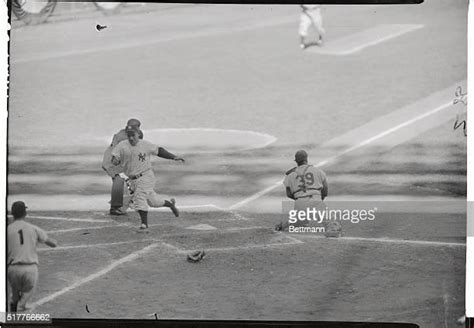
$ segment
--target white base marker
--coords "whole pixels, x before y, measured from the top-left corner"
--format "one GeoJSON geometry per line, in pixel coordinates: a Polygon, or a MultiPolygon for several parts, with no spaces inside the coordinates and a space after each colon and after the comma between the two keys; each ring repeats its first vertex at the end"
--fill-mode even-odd
{"type": "Polygon", "coordinates": [[[197,230],[216,230],[217,228],[208,224],[197,224],[199,225],[195,225],[187,227],[184,229],[197,230]]]}

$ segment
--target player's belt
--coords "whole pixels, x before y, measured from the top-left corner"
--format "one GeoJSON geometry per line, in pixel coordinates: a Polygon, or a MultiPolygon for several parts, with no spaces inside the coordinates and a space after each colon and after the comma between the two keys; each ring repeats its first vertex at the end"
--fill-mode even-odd
{"type": "MultiPolygon", "coordinates": [[[[315,195],[304,195],[306,196],[301,196],[296,198],[296,199],[307,198],[311,199],[314,198],[312,197],[317,195],[315,195]]],[[[319,194],[318,196],[320,196],[319,194]]]]}
{"type": "Polygon", "coordinates": [[[148,169],[138,174],[134,175],[130,175],[129,177],[132,181],[133,180],[137,179],[141,177],[146,173],[152,169],[148,169]]]}
{"type": "MultiPolygon", "coordinates": [[[[314,195],[315,196],[320,196],[320,193],[321,189],[323,188],[309,188],[305,189],[308,191],[309,190],[315,190],[320,192],[318,194],[312,194],[299,196],[295,196],[296,199],[307,198],[312,199],[314,195]]],[[[302,189],[298,190],[295,193],[303,190],[300,190],[302,189]]]]}
{"type": "Polygon", "coordinates": [[[297,194],[295,193],[303,191],[314,190],[321,191],[323,189],[321,188],[301,188],[297,190],[292,194],[297,194]]]}

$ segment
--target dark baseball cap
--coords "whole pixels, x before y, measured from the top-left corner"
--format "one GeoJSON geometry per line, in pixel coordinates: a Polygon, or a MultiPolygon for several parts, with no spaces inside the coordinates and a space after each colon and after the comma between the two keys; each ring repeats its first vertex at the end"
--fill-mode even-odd
{"type": "Polygon", "coordinates": [[[23,201],[17,201],[12,204],[11,212],[14,217],[14,218],[18,218],[22,217],[26,215],[26,211],[27,207],[23,201]]]}
{"type": "Polygon", "coordinates": [[[132,125],[127,125],[125,129],[125,132],[128,134],[136,133],[140,134],[140,130],[138,126],[132,125]]]}
{"type": "Polygon", "coordinates": [[[131,118],[133,119],[129,119],[127,123],[127,126],[134,126],[139,127],[141,126],[141,122],[137,119],[131,118]]]}
{"type": "Polygon", "coordinates": [[[298,163],[300,163],[304,161],[307,161],[308,157],[308,155],[306,151],[304,150],[298,150],[295,154],[295,161],[298,163]]]}

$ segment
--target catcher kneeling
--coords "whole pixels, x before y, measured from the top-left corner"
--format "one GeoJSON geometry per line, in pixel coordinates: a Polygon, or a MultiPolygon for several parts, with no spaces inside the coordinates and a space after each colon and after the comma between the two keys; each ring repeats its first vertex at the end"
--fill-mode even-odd
{"type": "MultiPolygon", "coordinates": [[[[325,212],[326,207],[323,201],[328,196],[328,185],[326,175],[323,171],[317,168],[312,165],[308,164],[308,156],[307,152],[303,150],[298,150],[295,155],[295,160],[297,166],[286,172],[284,181],[287,197],[294,200],[293,209],[287,208],[282,212],[288,217],[275,227],[276,231],[287,230],[290,225],[293,227],[307,226],[311,223],[320,224],[323,228],[322,232],[330,226],[334,230],[334,222],[328,222],[321,217],[321,213],[325,212]],[[290,210],[299,217],[295,220],[290,220],[290,210]]],[[[333,236],[328,234],[326,230],[326,236],[333,236]]]]}

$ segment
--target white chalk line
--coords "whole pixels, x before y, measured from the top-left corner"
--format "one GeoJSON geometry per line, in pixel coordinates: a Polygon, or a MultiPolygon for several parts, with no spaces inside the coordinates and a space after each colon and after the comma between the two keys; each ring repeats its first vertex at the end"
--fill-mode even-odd
{"type": "MultiPolygon", "coordinates": [[[[305,243],[301,241],[296,242],[290,241],[292,242],[282,243],[278,243],[260,244],[241,246],[220,247],[214,248],[204,248],[205,252],[217,252],[238,251],[254,249],[275,248],[282,247],[300,245],[305,243]]],[[[194,249],[190,249],[192,250],[183,250],[179,252],[186,253],[190,253],[196,250],[194,249]]]]}
{"type": "Polygon", "coordinates": [[[113,228],[117,227],[128,226],[124,224],[114,224],[116,225],[97,226],[87,227],[83,227],[64,229],[55,230],[45,231],[49,234],[64,233],[77,231],[86,230],[92,230],[109,228],[113,228]]]}
{"type": "MultiPolygon", "coordinates": [[[[449,102],[437,107],[434,109],[417,116],[403,123],[397,125],[361,142],[356,145],[349,148],[343,151],[336,155],[322,161],[313,166],[320,167],[325,165],[335,160],[340,157],[365,146],[392,133],[425,118],[450,106],[452,106],[452,101],[449,102]]],[[[283,180],[281,179],[272,185],[233,205],[228,208],[231,211],[239,208],[249,203],[254,201],[277,188],[277,187],[281,186],[283,180]]]]}
{"type": "MultiPolygon", "coordinates": [[[[74,228],[54,230],[45,231],[49,234],[55,234],[72,232],[86,230],[94,230],[112,228],[139,228],[139,223],[135,224],[131,222],[125,222],[120,224],[112,225],[101,226],[83,227],[74,228]]],[[[229,228],[225,229],[217,228],[219,230],[229,231],[238,230],[247,230],[255,227],[244,227],[242,228],[238,227],[235,228],[229,228]]],[[[153,224],[149,224],[149,227],[164,226],[175,226],[170,224],[162,223],[155,223],[153,224]]],[[[218,219],[217,221],[232,221],[232,219],[218,219]]],[[[258,228],[263,228],[265,227],[258,226],[258,228]]],[[[183,229],[190,228],[188,227],[183,227],[183,229]]],[[[191,228],[187,230],[192,230],[191,228]]]]}
{"type": "Polygon", "coordinates": [[[387,243],[405,245],[433,246],[448,247],[466,247],[466,243],[444,242],[420,240],[397,239],[383,238],[378,238],[356,237],[347,237],[345,236],[337,238],[328,238],[324,236],[316,235],[300,235],[297,237],[305,239],[327,239],[341,241],[341,242],[346,241],[376,242],[383,243],[387,243]]]}
{"type": "Polygon", "coordinates": [[[446,289],[445,287],[446,283],[445,279],[443,279],[442,288],[443,293],[443,297],[444,313],[444,324],[445,328],[448,328],[448,305],[449,295],[450,294],[446,293],[446,289]]]}
{"type": "MultiPolygon", "coordinates": [[[[218,206],[213,204],[193,205],[182,205],[182,206],[178,204],[177,206],[179,210],[186,209],[193,209],[208,208],[212,208],[218,210],[224,211],[226,210],[218,206]]],[[[151,212],[167,212],[170,210],[169,209],[164,207],[156,208],[151,207],[149,210],[151,212]]],[[[127,213],[131,213],[135,212],[135,210],[130,208],[128,210],[127,208],[127,213]]]]}
{"type": "Polygon", "coordinates": [[[269,227],[261,226],[250,226],[246,227],[234,227],[223,229],[225,231],[231,231],[229,232],[237,231],[254,230],[265,229],[269,229],[269,227]]]}
{"type": "Polygon", "coordinates": [[[400,30],[371,41],[365,43],[351,49],[347,51],[342,51],[338,53],[333,53],[336,55],[347,55],[355,53],[360,51],[366,48],[397,37],[410,32],[425,27],[422,25],[415,25],[411,26],[408,28],[404,26],[403,25],[401,26],[406,28],[401,28],[400,30]]]}
{"type": "Polygon", "coordinates": [[[363,147],[394,132],[400,129],[412,124],[446,108],[452,106],[452,101],[449,102],[437,107],[436,108],[425,113],[419,115],[407,121],[385,131],[380,133],[373,137],[367,139],[354,146],[347,149],[343,151],[337,155],[318,163],[318,166],[326,165],[328,163],[336,159],[341,156],[358,149],[363,147]]]}
{"type": "MultiPolygon", "coordinates": [[[[164,246],[174,251],[178,254],[187,254],[196,250],[192,249],[183,249],[165,242],[156,242],[111,263],[110,265],[95,273],[77,281],[71,285],[41,299],[35,303],[36,307],[51,301],[60,296],[80,286],[98,278],[111,271],[121,265],[132,261],[159,246],[164,246]]],[[[290,242],[284,243],[278,243],[260,244],[241,246],[206,248],[205,251],[210,252],[229,252],[256,249],[275,248],[293,246],[304,244],[304,242],[292,236],[285,234],[285,238],[290,240],[290,242]]],[[[465,246],[465,244],[427,241],[399,240],[395,239],[373,238],[347,237],[336,238],[339,241],[349,240],[350,241],[361,241],[380,242],[406,244],[437,246],[465,246]]],[[[69,249],[89,247],[99,247],[144,242],[154,242],[158,239],[144,239],[140,240],[89,245],[65,246],[61,249],[69,249]]],[[[327,237],[312,235],[299,236],[299,237],[314,238],[322,239],[327,237]]],[[[263,227],[257,226],[246,229],[260,229],[263,227]]]]}
{"type": "Polygon", "coordinates": [[[101,223],[109,223],[113,221],[112,219],[105,220],[101,219],[96,219],[80,218],[60,217],[45,216],[29,215],[28,217],[32,219],[54,220],[68,221],[79,222],[91,222],[96,223],[94,222],[101,223]]]}
{"type": "Polygon", "coordinates": [[[291,240],[295,243],[304,243],[304,242],[298,239],[288,235],[287,233],[285,236],[286,238],[291,240]]]}
{"type": "MultiPolygon", "coordinates": [[[[96,226],[81,227],[64,229],[45,231],[49,234],[64,233],[85,230],[89,230],[109,228],[120,227],[136,227],[132,222],[122,222],[120,223],[112,219],[108,220],[95,220],[91,219],[87,220],[82,219],[60,218],[59,219],[64,219],[67,221],[73,221],[96,222],[104,222],[111,223],[109,222],[115,223],[114,225],[96,226]]],[[[224,212],[228,212],[228,211],[217,206],[213,204],[207,204],[203,205],[190,205],[179,207],[180,208],[213,208],[224,212]]],[[[150,226],[158,226],[167,225],[167,223],[157,223],[153,224],[148,225],[150,226]]],[[[49,219],[58,219],[57,217],[43,216],[39,218],[49,219]]],[[[231,221],[234,219],[220,219],[223,221],[231,221]]],[[[134,210],[128,209],[128,212],[134,212],[134,210]]],[[[29,216],[32,218],[38,218],[37,216],[29,216]]]]}
{"type": "Polygon", "coordinates": [[[41,306],[41,305],[51,301],[60,296],[76,288],[100,277],[121,265],[134,260],[163,244],[164,243],[155,243],[150,245],[149,245],[144,248],[134,252],[118,260],[114,261],[110,264],[104,268],[97,272],[77,281],[69,286],[66,287],[43,298],[35,302],[35,307],[41,306]]]}
{"type": "MultiPolygon", "coordinates": [[[[106,247],[110,246],[134,243],[155,241],[157,242],[162,240],[153,238],[152,239],[130,240],[126,241],[106,243],[88,244],[84,244],[64,246],[59,246],[54,248],[46,247],[42,248],[38,248],[38,251],[43,252],[52,251],[56,251],[74,249],[88,248],[101,247],[106,247]]],[[[82,230],[120,227],[131,228],[139,228],[135,225],[131,224],[125,224],[110,226],[95,227],[85,228],[78,228],[68,229],[56,231],[51,231],[47,234],[55,233],[53,232],[59,233],[82,230]]],[[[251,230],[268,229],[268,227],[262,226],[250,226],[246,227],[242,227],[220,228],[216,228],[216,230],[220,230],[222,232],[230,232],[251,230]]],[[[162,237],[171,237],[177,234],[163,234],[162,237]]],[[[215,230],[210,230],[208,231],[198,231],[204,233],[211,233],[215,230]]],[[[148,227],[159,226],[164,224],[152,224],[148,227]]]]}
{"type": "Polygon", "coordinates": [[[53,248],[47,247],[49,248],[39,248],[36,250],[40,252],[55,251],[59,251],[73,249],[85,248],[106,247],[118,245],[137,243],[148,242],[157,242],[161,240],[155,239],[143,239],[141,240],[131,240],[119,242],[104,243],[90,244],[72,245],[68,246],[60,246],[53,248]]]}
{"type": "Polygon", "coordinates": [[[228,210],[232,211],[245,205],[259,198],[272,191],[279,186],[281,186],[283,179],[282,179],[270,186],[262,190],[243,200],[229,207],[228,210]]]}
{"type": "Polygon", "coordinates": [[[309,47],[306,52],[325,55],[333,55],[338,56],[349,55],[360,51],[364,49],[413,31],[424,27],[423,25],[417,24],[381,24],[368,29],[364,30],[338,38],[339,39],[329,40],[323,47],[309,47]]]}

